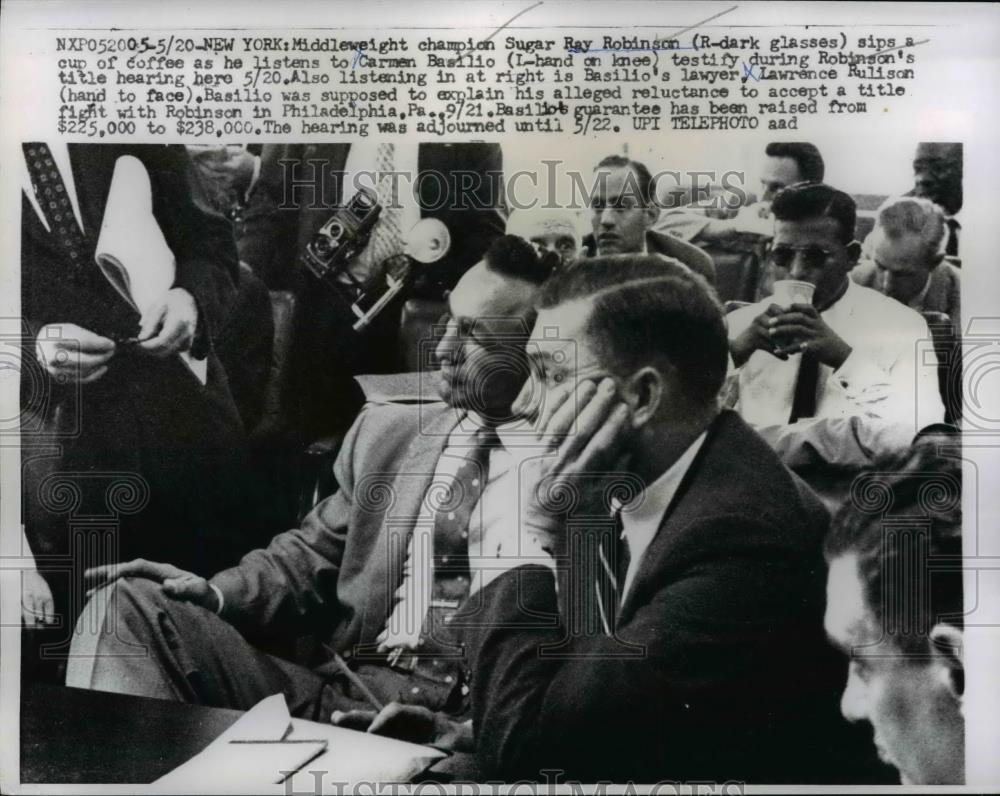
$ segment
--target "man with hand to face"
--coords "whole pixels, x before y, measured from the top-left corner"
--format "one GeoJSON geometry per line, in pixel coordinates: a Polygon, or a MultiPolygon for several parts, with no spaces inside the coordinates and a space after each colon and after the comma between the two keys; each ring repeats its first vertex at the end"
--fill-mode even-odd
{"type": "Polygon", "coordinates": [[[857,262],[861,246],[853,239],[856,213],[854,201],[846,194],[823,184],[792,186],[778,193],[773,200],[774,232],[767,268],[776,292],[783,281],[792,293],[811,292],[810,301],[771,297],[732,312],[728,317],[731,358],[738,373],[739,411],[749,423],[761,426],[784,424],[811,417],[864,417],[872,420],[905,424],[915,431],[942,420],[945,411],[938,391],[936,362],[927,325],[918,313],[850,280],[848,274],[857,262]]]}
{"type": "Polygon", "coordinates": [[[473,716],[482,773],[491,777],[540,779],[544,768],[584,781],[736,780],[765,782],[846,781],[858,776],[847,726],[836,715],[837,671],[821,630],[823,567],[819,545],[829,519],[818,501],[734,412],[719,410],[717,398],[727,367],[727,342],[722,310],[704,281],[676,262],[649,255],[598,257],[556,275],[544,287],[528,351],[536,361],[536,376],[513,407],[535,421],[535,445],[545,451],[524,462],[522,496],[527,531],[543,537],[548,558],[515,555],[457,615],[471,658],[473,716]]]}

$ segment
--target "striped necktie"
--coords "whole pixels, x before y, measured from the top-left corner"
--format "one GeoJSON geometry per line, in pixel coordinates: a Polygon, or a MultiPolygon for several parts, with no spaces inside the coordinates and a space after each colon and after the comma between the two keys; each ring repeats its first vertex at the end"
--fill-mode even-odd
{"type": "Polygon", "coordinates": [[[630,552],[628,542],[623,533],[623,525],[620,507],[615,507],[611,515],[613,522],[608,529],[600,531],[597,537],[597,561],[593,586],[602,629],[606,635],[613,637],[630,560],[630,552]]]}

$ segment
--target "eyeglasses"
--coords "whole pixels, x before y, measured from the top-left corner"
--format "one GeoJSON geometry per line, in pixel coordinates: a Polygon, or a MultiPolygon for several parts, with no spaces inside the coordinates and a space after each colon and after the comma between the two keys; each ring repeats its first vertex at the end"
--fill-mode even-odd
{"type": "Polygon", "coordinates": [[[491,324],[499,328],[488,329],[484,319],[468,318],[457,319],[449,312],[444,312],[433,327],[435,339],[440,340],[453,330],[460,342],[473,342],[485,349],[514,345],[523,348],[531,329],[526,327],[523,319],[515,318],[505,319],[495,318],[491,324]]]}
{"type": "Polygon", "coordinates": [[[793,263],[797,254],[801,254],[806,267],[810,269],[820,269],[835,252],[813,244],[801,247],[795,247],[783,244],[772,246],[768,253],[768,257],[771,263],[782,269],[789,269],[793,263]]]}

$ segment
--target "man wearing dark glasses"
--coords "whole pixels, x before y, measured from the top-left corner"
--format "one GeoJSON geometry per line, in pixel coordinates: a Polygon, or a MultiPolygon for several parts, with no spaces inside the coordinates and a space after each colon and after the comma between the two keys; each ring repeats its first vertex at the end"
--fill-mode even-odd
{"type": "Polygon", "coordinates": [[[738,409],[747,421],[760,426],[782,425],[810,418],[845,418],[859,416],[875,422],[899,424],[915,431],[943,419],[944,412],[937,385],[937,364],[926,323],[918,313],[850,280],[848,274],[857,262],[861,246],[853,239],[856,216],[855,202],[849,195],[824,184],[797,184],[778,193],[771,204],[776,226],[767,265],[775,293],[755,304],[737,310],[728,316],[730,351],[738,380],[738,409]]]}

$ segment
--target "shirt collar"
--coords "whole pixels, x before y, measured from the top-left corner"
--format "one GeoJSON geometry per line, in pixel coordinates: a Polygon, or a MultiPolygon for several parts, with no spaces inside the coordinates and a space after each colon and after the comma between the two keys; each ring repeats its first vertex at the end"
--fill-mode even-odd
{"type": "Polygon", "coordinates": [[[919,312],[922,310],[930,285],[932,277],[935,271],[940,265],[929,271],[925,284],[921,291],[908,303],[909,307],[919,312]]]}
{"type": "Polygon", "coordinates": [[[641,499],[633,505],[625,505],[621,511],[623,535],[627,540],[645,531],[651,537],[657,531],[667,509],[674,497],[681,482],[706,439],[707,430],[700,434],[674,463],[641,493],[641,499]]]}

